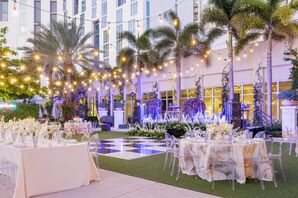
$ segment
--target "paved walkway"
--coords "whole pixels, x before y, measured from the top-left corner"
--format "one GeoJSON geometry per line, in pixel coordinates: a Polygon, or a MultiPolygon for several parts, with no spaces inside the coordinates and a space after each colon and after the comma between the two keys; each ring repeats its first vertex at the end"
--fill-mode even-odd
{"type": "MultiPolygon", "coordinates": [[[[102,177],[102,181],[95,183],[89,185],[81,188],[47,195],[39,196],[34,198],[183,198],[217,198],[211,195],[193,191],[184,189],[147,180],[104,170],[99,170],[102,177]]],[[[1,198],[11,198],[12,190],[6,189],[3,186],[4,179],[0,177],[0,195],[1,198]]]]}

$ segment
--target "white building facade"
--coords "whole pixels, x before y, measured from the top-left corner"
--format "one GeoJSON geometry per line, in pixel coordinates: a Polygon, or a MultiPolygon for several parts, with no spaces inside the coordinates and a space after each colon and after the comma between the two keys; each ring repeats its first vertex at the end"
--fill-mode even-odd
{"type": "MultiPolygon", "coordinates": [[[[40,31],[40,24],[49,25],[51,20],[66,21],[75,20],[84,26],[84,32],[94,32],[93,36],[89,42],[103,51],[98,58],[108,63],[112,66],[116,66],[116,60],[117,52],[122,48],[127,46],[127,42],[119,40],[119,34],[124,31],[130,31],[136,34],[141,33],[147,29],[167,24],[166,20],[160,20],[161,15],[170,9],[174,10],[177,3],[178,13],[183,25],[194,21],[199,22],[203,9],[209,6],[207,0],[103,0],[19,0],[15,3],[11,0],[0,0],[0,27],[7,26],[9,30],[8,37],[8,45],[15,49],[27,45],[26,40],[33,37],[32,32],[40,31]],[[14,15],[12,11],[15,5],[18,13],[14,15]]],[[[190,57],[183,59],[182,71],[182,101],[195,97],[195,81],[201,76],[205,103],[207,106],[207,111],[211,113],[221,113],[221,79],[223,70],[227,64],[226,36],[216,40],[212,47],[208,65],[198,57],[190,57]]],[[[247,103],[253,104],[253,85],[255,81],[255,72],[258,67],[262,68],[264,80],[266,84],[266,61],[267,51],[266,42],[261,41],[252,44],[245,49],[240,56],[235,58],[234,74],[235,86],[235,93],[239,95],[240,101],[247,103]]],[[[153,97],[153,82],[158,81],[161,94],[161,98],[163,102],[163,109],[167,110],[174,97],[175,83],[174,77],[176,72],[174,63],[170,60],[162,66],[165,68],[162,72],[153,73],[149,76],[142,75],[142,84],[143,100],[146,101],[153,97]]],[[[273,119],[281,119],[280,102],[277,98],[277,94],[281,91],[290,88],[290,84],[288,78],[291,65],[283,60],[283,52],[288,48],[284,42],[274,42],[273,47],[273,119]]],[[[131,116],[132,102],[129,92],[135,91],[134,85],[128,85],[127,90],[127,102],[126,111],[127,117],[131,116]]],[[[90,104],[94,105],[95,97],[98,97],[92,91],[89,98],[90,104]]]]}

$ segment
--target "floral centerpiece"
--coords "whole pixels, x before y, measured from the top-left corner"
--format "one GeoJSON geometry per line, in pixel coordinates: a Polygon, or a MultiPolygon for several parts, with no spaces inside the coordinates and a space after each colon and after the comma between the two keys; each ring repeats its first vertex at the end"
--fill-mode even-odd
{"type": "Polygon", "coordinates": [[[78,117],[74,117],[73,120],[75,122],[82,122],[83,121],[82,118],[78,117]]]}
{"type": "Polygon", "coordinates": [[[207,124],[206,126],[206,130],[209,135],[210,140],[211,139],[215,139],[219,138],[223,136],[229,135],[229,133],[231,133],[233,129],[233,124],[231,124],[225,121],[223,121],[218,124],[216,123],[207,124]]]}
{"type": "Polygon", "coordinates": [[[150,116],[154,121],[154,119],[158,119],[160,117],[162,110],[162,101],[159,99],[153,99],[146,102],[146,112],[147,116],[150,116]]]}

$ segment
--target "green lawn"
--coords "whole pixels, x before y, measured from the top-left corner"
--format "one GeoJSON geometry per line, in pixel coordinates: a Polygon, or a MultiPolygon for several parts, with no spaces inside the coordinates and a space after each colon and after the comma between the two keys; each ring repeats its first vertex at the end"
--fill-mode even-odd
{"type": "MultiPolygon", "coordinates": [[[[174,177],[170,177],[170,170],[162,170],[164,159],[164,154],[161,154],[134,160],[124,160],[110,157],[100,156],[100,167],[104,169],[146,179],[158,182],[180,187],[192,190],[197,191],[229,198],[243,198],[260,197],[264,198],[283,197],[283,198],[298,197],[298,159],[292,153],[292,156],[285,155],[284,159],[285,171],[286,169],[287,182],[284,182],[278,168],[280,167],[276,165],[278,173],[277,174],[278,183],[279,187],[276,189],[271,182],[265,183],[266,191],[261,190],[260,182],[253,180],[249,181],[245,184],[240,184],[236,183],[236,190],[232,192],[232,187],[229,181],[216,182],[214,191],[211,188],[211,183],[195,177],[193,176],[181,175],[177,182],[174,177]]],[[[126,133],[114,132],[100,132],[100,138],[104,139],[122,137],[126,136],[126,133]]]]}

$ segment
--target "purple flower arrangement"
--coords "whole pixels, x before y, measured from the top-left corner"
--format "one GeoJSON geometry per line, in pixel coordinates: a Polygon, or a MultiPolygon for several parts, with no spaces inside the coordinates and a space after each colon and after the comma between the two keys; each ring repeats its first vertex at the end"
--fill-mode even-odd
{"type": "Polygon", "coordinates": [[[197,98],[192,98],[194,99],[189,99],[184,102],[183,107],[183,113],[192,117],[193,116],[197,113],[200,112],[203,114],[204,114],[206,108],[205,103],[201,100],[197,98]]]}
{"type": "Polygon", "coordinates": [[[162,108],[162,101],[159,99],[153,99],[146,102],[146,113],[149,117],[149,115],[153,118],[151,119],[155,119],[161,114],[162,108]]]}

